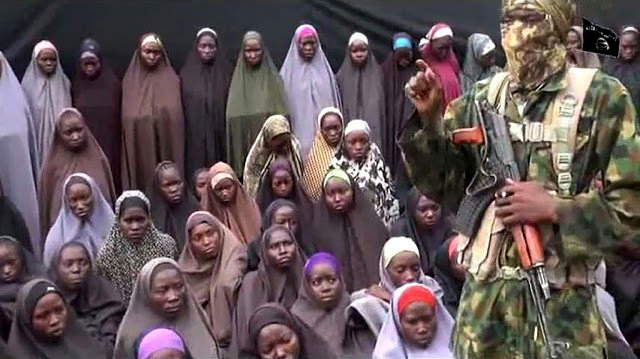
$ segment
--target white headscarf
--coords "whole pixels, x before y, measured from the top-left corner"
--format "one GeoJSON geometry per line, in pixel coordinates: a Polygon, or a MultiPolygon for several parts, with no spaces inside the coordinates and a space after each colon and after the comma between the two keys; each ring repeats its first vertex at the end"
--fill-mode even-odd
{"type": "Polygon", "coordinates": [[[410,359],[445,359],[454,358],[449,346],[451,335],[454,325],[454,321],[438,296],[434,294],[437,302],[436,309],[436,313],[437,327],[435,335],[432,340],[426,348],[418,348],[404,341],[400,332],[400,317],[398,311],[398,302],[403,293],[408,289],[417,286],[431,291],[429,287],[416,283],[411,283],[398,288],[393,294],[391,305],[391,310],[388,312],[384,322],[373,353],[373,358],[378,359],[386,359],[390,358],[399,359],[403,358],[410,359]]]}
{"type": "Polygon", "coordinates": [[[68,242],[75,241],[82,243],[88,251],[92,261],[98,253],[114,222],[115,217],[113,212],[109,203],[105,198],[95,181],[89,175],[82,173],[74,173],[66,179],[62,188],[62,202],[58,216],[47,236],[44,247],[43,260],[44,264],[49,268],[55,255],[62,246],[68,242]],[[91,211],[87,218],[83,221],[76,217],[69,205],[66,190],[69,183],[75,177],[81,178],[89,184],[93,201],[91,211]]]}

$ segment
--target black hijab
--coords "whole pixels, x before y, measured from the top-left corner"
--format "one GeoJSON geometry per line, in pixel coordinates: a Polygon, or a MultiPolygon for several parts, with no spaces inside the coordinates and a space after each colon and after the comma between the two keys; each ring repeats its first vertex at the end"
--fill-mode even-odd
{"type": "Polygon", "coordinates": [[[7,315],[11,319],[14,315],[16,298],[20,289],[25,283],[34,278],[46,276],[44,268],[34,256],[32,253],[27,251],[15,238],[7,236],[0,236],[0,244],[4,245],[8,244],[14,246],[17,250],[22,262],[22,269],[16,280],[11,283],[6,283],[0,282],[0,310],[3,310],[7,315]]]}
{"type": "Polygon", "coordinates": [[[202,28],[198,33],[192,49],[189,53],[180,72],[182,102],[184,110],[185,132],[185,173],[188,178],[200,167],[209,167],[219,161],[225,161],[226,122],[226,106],[232,71],[231,65],[225,57],[218,36],[214,30],[207,28],[202,28]],[[217,48],[216,54],[211,63],[203,64],[198,55],[197,48],[199,40],[205,36],[212,36],[216,42],[217,48]]]}
{"type": "Polygon", "coordinates": [[[0,182],[0,236],[8,236],[16,239],[24,249],[32,253],[33,253],[33,250],[28,229],[25,220],[19,211],[10,199],[10,198],[3,193],[2,185],[0,182]]]}

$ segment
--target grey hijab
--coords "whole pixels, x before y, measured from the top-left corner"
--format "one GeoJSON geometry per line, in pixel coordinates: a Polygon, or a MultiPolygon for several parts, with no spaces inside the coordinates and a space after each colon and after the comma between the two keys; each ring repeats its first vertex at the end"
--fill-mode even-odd
{"type": "Polygon", "coordinates": [[[460,76],[462,89],[463,93],[469,91],[475,82],[488,78],[501,70],[495,65],[489,68],[486,68],[479,63],[479,59],[484,55],[496,48],[495,44],[488,35],[477,33],[473,33],[468,39],[467,46],[467,50],[462,70],[460,76]]]}
{"type": "Polygon", "coordinates": [[[280,71],[287,97],[287,103],[291,116],[290,120],[293,132],[301,143],[302,151],[302,158],[306,157],[314,138],[316,130],[316,119],[321,110],[326,107],[340,107],[340,97],[336,80],[323,51],[316,30],[310,25],[301,25],[296,30],[291,42],[287,55],[280,71]],[[298,51],[298,40],[302,32],[314,32],[318,41],[318,46],[314,57],[311,61],[307,62],[301,57],[298,51]]]}
{"type": "Polygon", "coordinates": [[[0,51],[0,154],[12,154],[9,156],[0,156],[0,182],[4,190],[5,195],[13,202],[22,215],[28,227],[34,253],[40,253],[38,246],[40,242],[40,231],[36,190],[37,175],[39,168],[34,124],[28,104],[21,87],[9,63],[0,51]]]}
{"type": "Polygon", "coordinates": [[[58,53],[54,45],[45,40],[38,43],[34,48],[31,61],[26,71],[22,80],[22,85],[32,113],[35,126],[36,144],[38,152],[38,163],[42,164],[43,160],[48,152],[53,142],[55,131],[55,125],[58,115],[64,108],[71,107],[70,82],[68,78],[64,73],[60,63],[59,55],[55,72],[48,77],[42,73],[37,64],[37,57],[42,50],[51,49],[58,53]]]}

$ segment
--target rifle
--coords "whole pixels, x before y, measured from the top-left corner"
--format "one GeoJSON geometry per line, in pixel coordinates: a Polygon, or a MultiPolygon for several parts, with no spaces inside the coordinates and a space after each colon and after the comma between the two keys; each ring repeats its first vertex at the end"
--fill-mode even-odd
{"type": "MultiPolygon", "coordinates": [[[[480,125],[455,131],[452,135],[453,145],[468,144],[484,145],[482,152],[483,160],[480,168],[471,181],[466,190],[466,195],[460,205],[456,218],[456,230],[470,238],[476,231],[483,216],[484,212],[495,198],[498,190],[505,184],[507,179],[520,182],[521,177],[514,155],[509,133],[504,117],[495,112],[486,100],[480,104],[477,100],[475,104],[480,118],[480,125]]],[[[549,359],[565,358],[560,354],[568,348],[567,343],[554,341],[550,336],[545,313],[546,302],[550,297],[550,290],[548,281],[545,271],[545,260],[541,237],[537,227],[532,224],[518,224],[510,228],[516,245],[520,261],[537,313],[538,323],[549,359]]],[[[506,197],[506,193],[502,192],[499,196],[506,197]]]]}

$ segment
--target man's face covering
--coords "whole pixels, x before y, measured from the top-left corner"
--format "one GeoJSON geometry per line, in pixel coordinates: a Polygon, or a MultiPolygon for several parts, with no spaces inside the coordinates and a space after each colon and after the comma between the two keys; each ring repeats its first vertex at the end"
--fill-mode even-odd
{"type": "Polygon", "coordinates": [[[514,89],[528,91],[534,90],[544,83],[548,78],[564,69],[566,58],[565,36],[568,32],[575,9],[574,5],[572,0],[503,0],[501,25],[502,45],[505,51],[514,89]]]}

